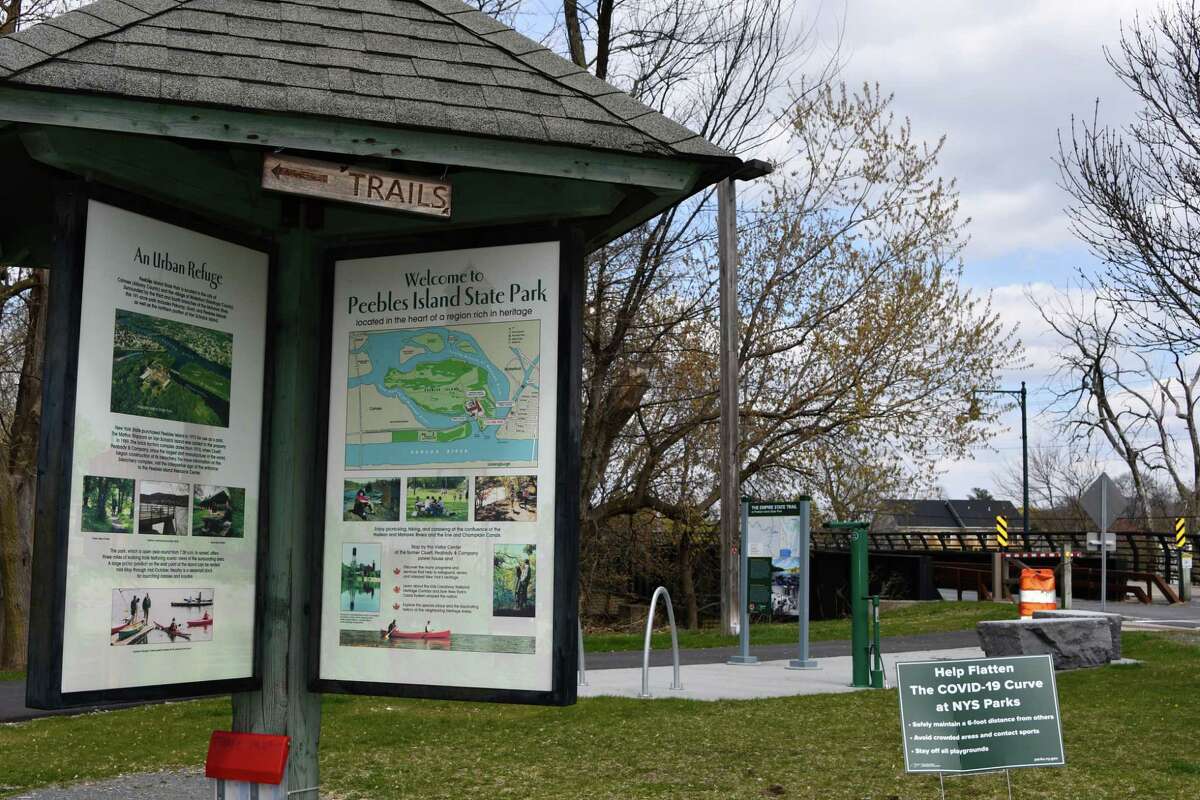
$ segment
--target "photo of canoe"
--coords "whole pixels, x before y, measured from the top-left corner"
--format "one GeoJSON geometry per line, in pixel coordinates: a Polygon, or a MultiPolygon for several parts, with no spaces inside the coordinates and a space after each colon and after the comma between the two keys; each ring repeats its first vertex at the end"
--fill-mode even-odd
{"type": "Polygon", "coordinates": [[[194,596],[185,597],[181,600],[172,602],[171,605],[178,607],[191,607],[212,606],[214,601],[213,595],[211,593],[206,597],[203,589],[194,596]]]}
{"type": "Polygon", "coordinates": [[[446,651],[531,655],[535,653],[536,638],[532,636],[477,634],[471,634],[446,631],[449,635],[444,638],[412,638],[387,636],[385,629],[359,630],[344,628],[340,630],[339,641],[340,646],[386,648],[403,650],[446,651]]]}
{"type": "Polygon", "coordinates": [[[382,593],[381,588],[382,548],[381,544],[361,543],[363,544],[347,543],[343,545],[341,569],[340,600],[340,610],[345,612],[378,613],[380,609],[382,593]]]}
{"type": "Polygon", "coordinates": [[[81,530],[85,532],[106,533],[132,533],[135,488],[133,479],[85,475],[83,481],[83,490],[81,530]]]}
{"type": "Polygon", "coordinates": [[[110,626],[110,645],[115,646],[128,646],[197,643],[213,640],[214,616],[212,608],[213,589],[141,588],[119,588],[112,591],[110,626]],[[192,604],[200,597],[207,598],[203,611],[192,604]]]}
{"type": "Polygon", "coordinates": [[[138,533],[150,535],[171,535],[186,536],[188,532],[188,515],[190,488],[188,483],[140,481],[138,487],[138,533]]]}
{"type": "Polygon", "coordinates": [[[384,630],[380,631],[381,637],[385,638],[400,639],[432,640],[434,639],[449,640],[451,637],[451,630],[429,631],[404,631],[397,629],[389,630],[384,630]]]}

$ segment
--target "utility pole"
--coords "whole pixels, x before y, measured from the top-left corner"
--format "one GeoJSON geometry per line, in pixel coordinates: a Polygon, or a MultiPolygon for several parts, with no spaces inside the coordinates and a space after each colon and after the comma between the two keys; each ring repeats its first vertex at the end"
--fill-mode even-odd
{"type": "Polygon", "coordinates": [[[770,173],[773,168],[765,162],[753,160],[745,163],[738,172],[717,184],[720,334],[719,372],[720,376],[719,470],[721,506],[720,529],[720,609],[722,634],[731,635],[738,624],[739,608],[744,599],[739,597],[738,557],[740,546],[739,528],[740,468],[738,422],[739,394],[739,327],[737,295],[738,250],[736,212],[736,181],[754,179],[770,173]]]}
{"type": "Polygon", "coordinates": [[[738,315],[736,286],[737,264],[736,198],[735,179],[731,177],[720,182],[716,188],[718,198],[720,335],[720,465],[721,515],[720,521],[721,627],[723,635],[733,635],[739,614],[737,552],[740,484],[738,473],[740,466],[738,432],[738,315]]]}
{"type": "MultiPolygon", "coordinates": [[[[1023,500],[1022,511],[1022,532],[1023,546],[1026,550],[1030,550],[1029,497],[1028,427],[1027,418],[1027,393],[1026,382],[1022,381],[1019,390],[985,390],[975,389],[971,394],[1000,394],[1016,396],[1021,412],[1022,467],[1023,500]]],[[[977,418],[978,414],[977,406],[972,396],[971,411],[972,419],[977,418]]]]}

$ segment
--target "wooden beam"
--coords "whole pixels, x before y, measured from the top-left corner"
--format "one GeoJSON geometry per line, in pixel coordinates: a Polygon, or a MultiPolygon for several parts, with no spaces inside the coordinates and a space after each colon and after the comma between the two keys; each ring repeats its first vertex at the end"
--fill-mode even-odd
{"type": "Polygon", "coordinates": [[[219,159],[168,140],[138,137],[134,142],[124,135],[59,127],[38,127],[23,130],[20,137],[29,155],[39,162],[69,172],[92,178],[219,219],[234,221],[242,228],[255,227],[265,230],[273,229],[279,218],[280,199],[258,189],[255,181],[219,159]]]}
{"type": "Polygon", "coordinates": [[[321,342],[323,280],[319,253],[309,231],[289,230],[279,236],[278,261],[271,288],[272,347],[268,352],[271,393],[269,448],[262,456],[270,463],[265,494],[269,509],[268,538],[265,584],[258,595],[263,606],[256,644],[263,690],[233,695],[233,730],[291,736],[286,789],[303,798],[317,797],[317,792],[299,793],[319,785],[317,753],[321,718],[320,696],[308,691],[309,649],[318,645],[310,634],[310,565],[321,554],[312,552],[314,527],[323,524],[319,501],[323,496],[315,431],[319,430],[319,399],[327,387],[316,356],[321,342]]]}
{"type": "Polygon", "coordinates": [[[675,159],[620,154],[574,147],[405,129],[376,124],[295,115],[170,104],[93,95],[0,87],[0,118],[7,121],[75,127],[241,144],[252,144],[315,152],[393,159],[597,181],[679,191],[691,186],[706,164],[675,159]]]}
{"type": "MultiPolygon", "coordinates": [[[[279,217],[281,196],[260,188],[261,149],[248,147],[229,148],[222,157],[179,143],[158,138],[54,126],[36,126],[23,129],[20,137],[32,159],[55,168],[90,177],[212,217],[272,231],[279,217]]],[[[626,202],[629,189],[613,184],[477,170],[454,172],[455,206],[452,220],[430,219],[330,202],[325,208],[325,224],[316,234],[331,241],[407,235],[424,231],[443,232],[450,226],[482,226],[590,218],[606,218],[626,202]]]]}

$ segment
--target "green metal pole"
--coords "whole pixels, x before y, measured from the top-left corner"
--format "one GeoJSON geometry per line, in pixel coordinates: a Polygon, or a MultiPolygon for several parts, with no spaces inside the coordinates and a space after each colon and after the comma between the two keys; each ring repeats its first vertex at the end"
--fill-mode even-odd
{"type": "Polygon", "coordinates": [[[884,674],[881,650],[880,613],[880,598],[876,595],[870,596],[873,636],[873,662],[871,666],[870,682],[872,688],[884,688],[884,674]]]}
{"type": "Polygon", "coordinates": [[[852,687],[870,688],[870,643],[868,585],[868,546],[867,533],[868,523],[860,521],[830,522],[828,528],[850,530],[850,571],[852,667],[852,687]]]}

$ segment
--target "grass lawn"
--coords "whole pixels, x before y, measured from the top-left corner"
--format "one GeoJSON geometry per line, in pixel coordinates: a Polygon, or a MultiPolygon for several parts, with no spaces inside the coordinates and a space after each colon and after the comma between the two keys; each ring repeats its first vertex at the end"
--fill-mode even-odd
{"type": "MultiPolygon", "coordinates": [[[[566,709],[331,696],[325,699],[321,749],[324,796],[342,799],[500,797],[527,798],[759,798],[768,797],[909,800],[938,797],[936,777],[904,774],[895,690],[849,694],[713,703],[673,700],[592,699],[566,709]]],[[[1183,635],[1131,633],[1124,637],[1125,654],[1146,663],[1059,674],[1058,681],[1068,767],[1013,772],[1014,796],[1022,798],[1195,798],[1200,760],[1179,731],[1193,704],[1186,690],[1200,666],[1200,639],[1183,635]]],[[[200,764],[210,730],[230,725],[229,700],[219,699],[0,726],[0,795],[11,795],[35,786],[111,776],[122,772],[200,764]]],[[[985,775],[948,780],[949,797],[1003,797],[1003,777],[985,775]]]]}
{"type": "Polygon", "coordinates": [[[27,674],[23,671],[0,671],[0,681],[23,680],[27,674]]]}
{"type": "MultiPolygon", "coordinates": [[[[881,633],[883,637],[964,630],[972,630],[979,621],[1002,619],[1017,619],[1017,606],[1010,603],[944,601],[917,604],[881,610],[881,633]]],[[[630,633],[585,633],[585,652],[599,652],[643,649],[644,629],[630,633]]],[[[798,623],[751,623],[751,645],[795,643],[798,636],[798,623]]],[[[715,627],[694,631],[678,629],[680,649],[737,646],[738,637],[723,637],[715,627]]],[[[851,638],[850,618],[814,621],[810,625],[810,641],[824,641],[851,638]]],[[[652,635],[652,646],[656,649],[670,647],[670,630],[664,629],[652,635]]]]}

